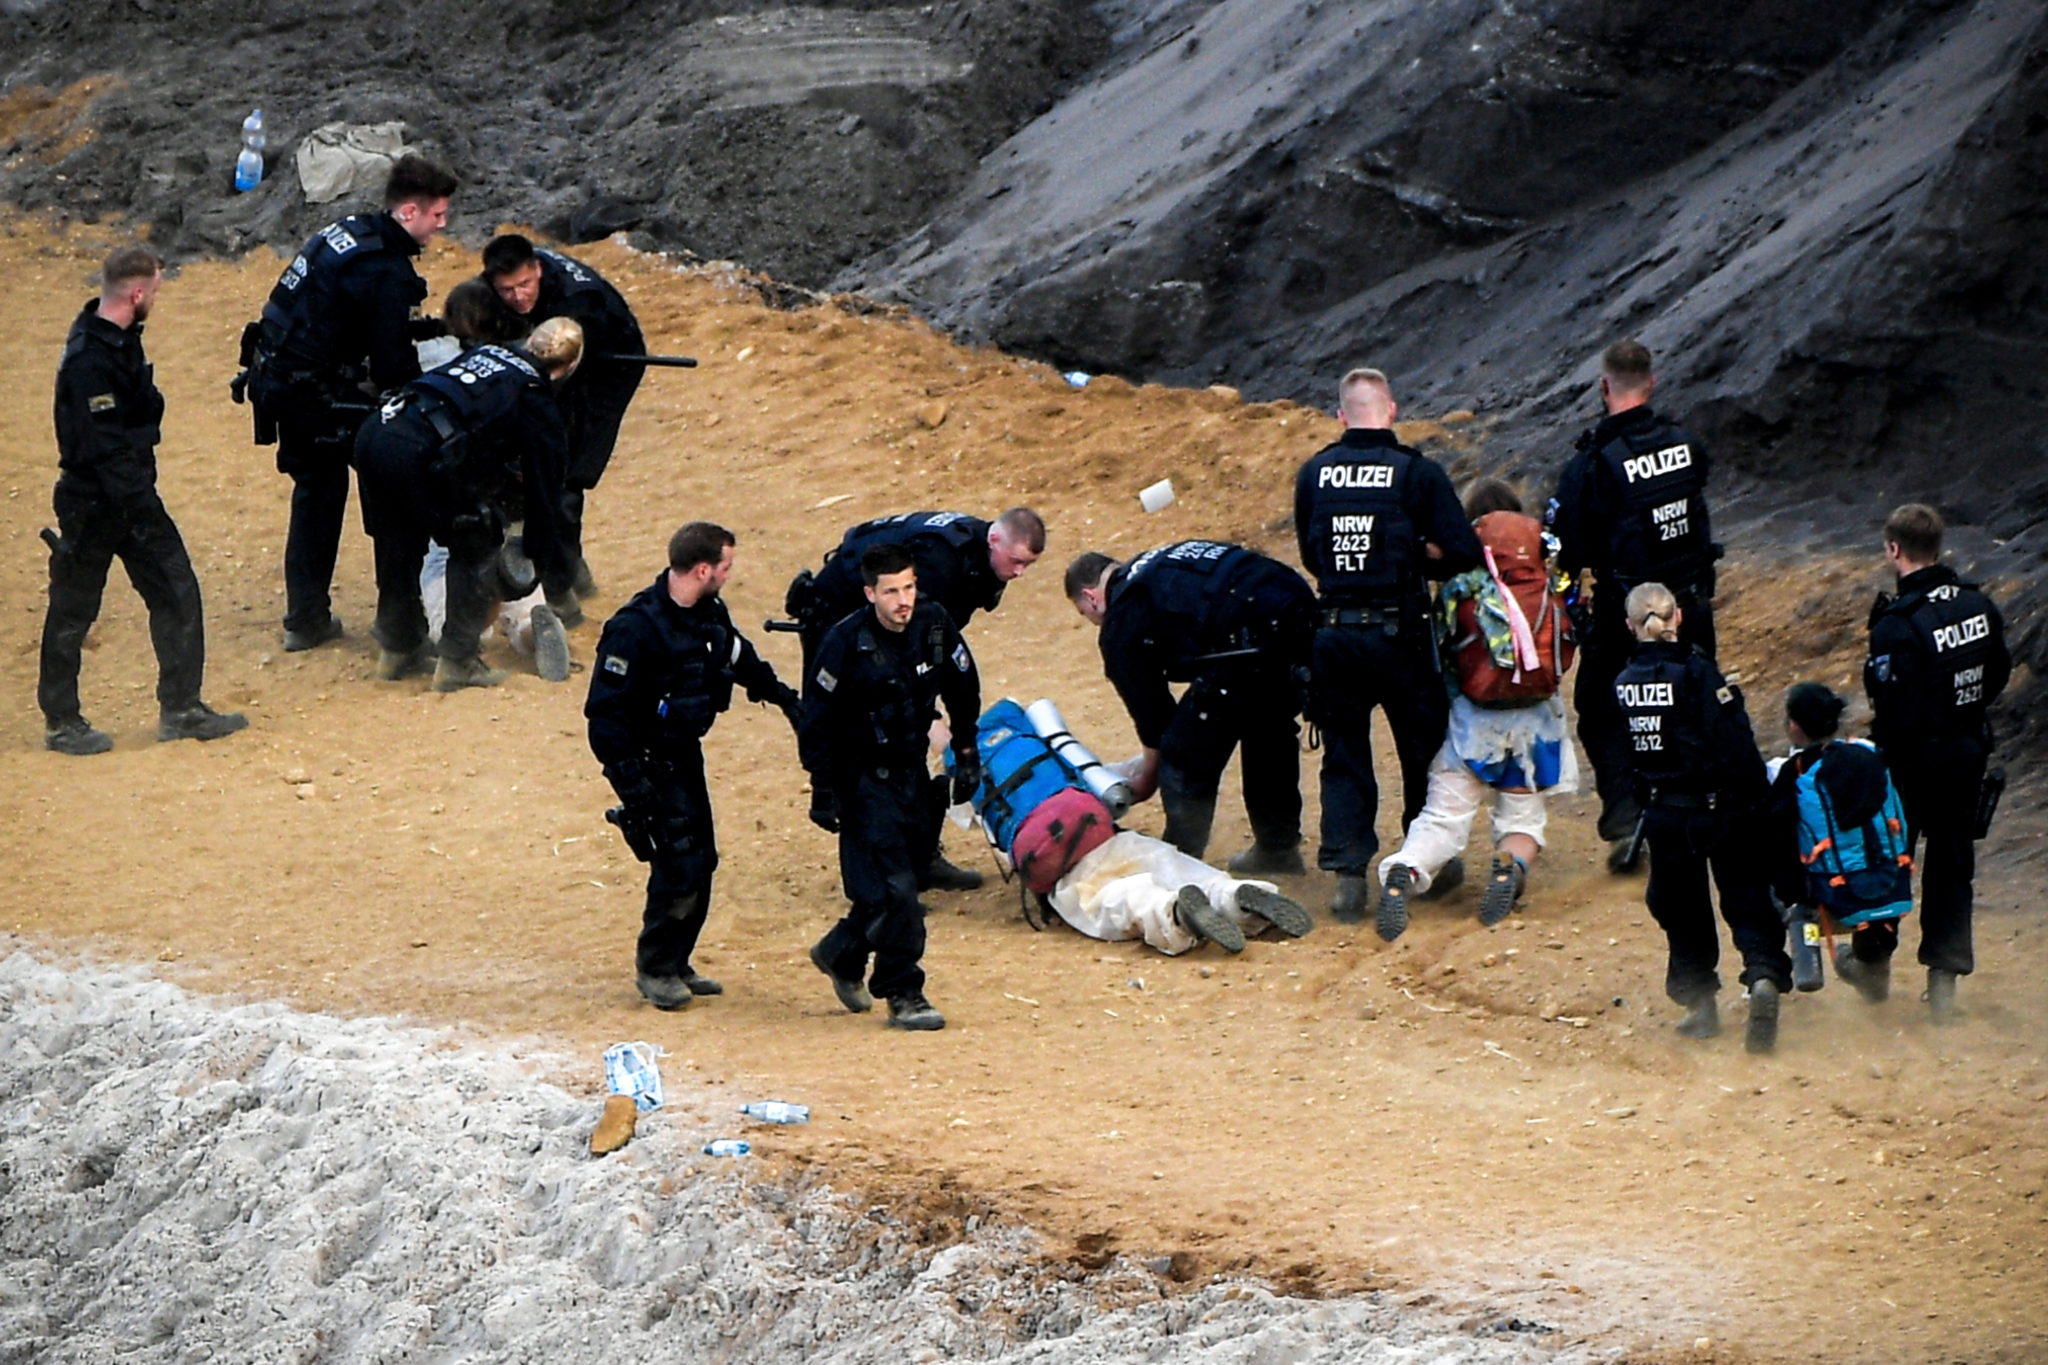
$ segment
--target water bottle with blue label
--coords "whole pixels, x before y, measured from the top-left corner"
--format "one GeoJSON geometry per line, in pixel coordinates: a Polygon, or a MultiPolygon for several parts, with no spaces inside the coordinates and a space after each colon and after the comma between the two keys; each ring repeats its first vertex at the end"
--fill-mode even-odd
{"type": "Polygon", "coordinates": [[[733,1139],[717,1139],[706,1144],[702,1149],[705,1154],[715,1157],[738,1157],[748,1155],[751,1150],[751,1144],[743,1140],[733,1139]]]}
{"type": "Polygon", "coordinates": [[[236,162],[234,182],[236,190],[245,192],[254,189],[262,180],[265,169],[264,151],[267,143],[262,110],[257,107],[242,123],[242,146],[236,162]]]}
{"type": "Polygon", "coordinates": [[[809,1121],[810,1111],[807,1106],[779,1101],[760,1101],[742,1105],[740,1113],[763,1122],[778,1124],[804,1124],[809,1121]]]}
{"type": "Polygon", "coordinates": [[[607,1049],[603,1056],[607,1086],[614,1093],[631,1096],[639,1112],[648,1112],[661,1107],[663,1100],[662,1087],[656,1060],[662,1051],[647,1042],[619,1043],[607,1049]]]}

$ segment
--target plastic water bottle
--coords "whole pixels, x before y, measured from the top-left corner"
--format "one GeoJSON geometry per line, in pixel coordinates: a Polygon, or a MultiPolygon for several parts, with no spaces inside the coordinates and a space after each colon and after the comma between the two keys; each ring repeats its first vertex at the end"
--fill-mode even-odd
{"type": "Polygon", "coordinates": [[[809,1107],[799,1104],[777,1101],[760,1101],[743,1105],[739,1112],[762,1122],[778,1124],[803,1124],[809,1122],[810,1112],[809,1107]]]}
{"type": "Polygon", "coordinates": [[[706,1155],[717,1157],[736,1157],[748,1155],[751,1150],[751,1144],[743,1140],[733,1139],[717,1139],[705,1145],[702,1150],[706,1155]]]}
{"type": "Polygon", "coordinates": [[[263,154],[266,144],[262,109],[256,108],[242,123],[242,146],[236,162],[234,182],[236,190],[245,192],[254,188],[262,181],[265,167],[263,154]]]}

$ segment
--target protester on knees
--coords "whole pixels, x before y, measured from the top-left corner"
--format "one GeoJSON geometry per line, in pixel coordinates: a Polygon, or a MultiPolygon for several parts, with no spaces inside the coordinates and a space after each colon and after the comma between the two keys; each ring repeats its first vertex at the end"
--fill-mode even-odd
{"type": "Polygon", "coordinates": [[[1381,861],[1376,928],[1390,942],[1408,925],[1408,898],[1427,894],[1441,870],[1463,854],[1478,807],[1491,791],[1495,853],[1477,910],[1482,924],[1495,925],[1516,907],[1545,836],[1547,796],[1576,792],[1579,774],[1561,699],[1561,679],[1572,663],[1573,644],[1538,522],[1522,513],[1522,500],[1510,484],[1489,478],[1473,486],[1464,505],[1488,565],[1453,577],[1444,586],[1436,625],[1443,638],[1447,680],[1451,685],[1445,740],[1430,766],[1426,800],[1408,826],[1402,848],[1381,861]]]}
{"type": "Polygon", "coordinates": [[[1761,1052],[1775,1047],[1779,996],[1792,985],[1783,924],[1770,903],[1768,884],[1767,778],[1740,691],[1707,656],[1680,642],[1684,614],[1673,593],[1661,583],[1644,583],[1625,599],[1625,621],[1638,644],[1613,686],[1632,746],[1632,768],[1650,859],[1645,903],[1668,939],[1666,992],[1686,1010],[1677,1030],[1700,1039],[1718,1034],[1719,946],[1709,875],[1743,964],[1741,978],[1749,996],[1748,1048],[1761,1052]]]}

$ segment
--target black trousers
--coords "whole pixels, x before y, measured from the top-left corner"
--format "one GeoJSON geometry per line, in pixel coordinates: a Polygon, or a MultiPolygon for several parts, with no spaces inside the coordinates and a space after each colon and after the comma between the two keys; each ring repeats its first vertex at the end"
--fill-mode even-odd
{"type": "Polygon", "coordinates": [[[691,973],[691,958],[707,918],[713,877],[718,861],[712,815],[700,746],[692,743],[686,751],[672,752],[658,781],[672,810],[682,817],[683,834],[678,846],[669,846],[650,864],[642,926],[636,945],[636,971],[654,977],[685,977],[691,973]]]}
{"type": "MultiPolygon", "coordinates": [[[[1604,586],[1595,599],[1595,624],[1591,640],[1582,641],[1576,665],[1574,700],[1580,744],[1593,770],[1601,807],[1599,836],[1610,841],[1630,836],[1635,806],[1631,743],[1614,684],[1633,652],[1634,641],[1626,626],[1625,592],[1604,586]]],[[[1683,614],[1680,640],[1714,657],[1717,641],[1711,598],[1673,587],[1683,614]]]]}
{"type": "Polygon", "coordinates": [[[1284,664],[1265,664],[1265,671],[1244,666],[1203,675],[1187,686],[1161,739],[1159,790],[1167,818],[1162,838],[1190,856],[1203,857],[1209,840],[1222,775],[1233,751],[1241,750],[1242,786],[1247,815],[1257,844],[1270,849],[1293,849],[1301,840],[1298,705],[1284,664]]]}
{"type": "Polygon", "coordinates": [[[146,506],[124,514],[96,496],[79,496],[60,489],[54,501],[64,548],[50,555],[50,595],[40,650],[38,704],[51,726],[81,719],[78,683],[84,641],[100,610],[109,567],[117,556],[148,610],[150,633],[158,663],[157,699],[162,710],[182,710],[200,703],[205,649],[200,589],[181,535],[158,497],[152,493],[146,506]]]}
{"type": "Polygon", "coordinates": [[[1381,845],[1375,828],[1380,798],[1371,745],[1371,717],[1374,707],[1383,710],[1394,740],[1402,775],[1402,828],[1404,832],[1422,808],[1426,797],[1429,766],[1446,738],[1449,704],[1427,620],[1418,615],[1400,617],[1396,635],[1388,635],[1383,625],[1325,626],[1316,632],[1313,649],[1314,715],[1323,733],[1324,753],[1321,768],[1322,822],[1317,864],[1322,869],[1363,877],[1381,845]]]}
{"type": "MultiPolygon", "coordinates": [[[[1905,808],[1920,878],[1918,904],[1921,932],[1918,960],[1922,965],[1968,975],[1974,970],[1973,928],[1975,844],[1973,826],[1979,789],[1987,759],[1985,748],[1973,742],[1958,742],[1918,760],[1909,754],[1891,754],[1893,776],[1905,808]]],[[[1851,938],[1856,957],[1870,962],[1889,958],[1896,949],[1901,926],[1895,919],[1859,928],[1851,938]]]]}
{"type": "Polygon", "coordinates": [[[332,612],[331,587],[347,505],[353,433],[342,435],[340,419],[320,416],[311,420],[287,414],[278,421],[277,468],[294,480],[283,562],[287,609],[282,623],[287,630],[312,632],[324,626],[332,612]]]}
{"type": "Polygon", "coordinates": [[[1784,924],[1771,902],[1764,859],[1765,831],[1706,815],[1652,808],[1645,817],[1645,835],[1651,856],[1645,903],[1668,940],[1666,993],[1674,1001],[1689,1006],[1719,991],[1719,935],[1708,885],[1710,875],[1743,967],[1739,980],[1746,986],[1761,978],[1773,981],[1782,992],[1791,990],[1791,966],[1784,924]]]}
{"type": "Polygon", "coordinates": [[[601,389],[587,393],[570,418],[571,459],[566,474],[562,501],[565,559],[571,575],[583,557],[583,527],[586,493],[597,486],[613,454],[624,415],[644,372],[642,367],[618,367],[623,372],[605,380],[601,389]]]}
{"type": "Polygon", "coordinates": [[[476,657],[498,593],[496,562],[502,537],[456,532],[447,490],[437,487],[426,471],[439,443],[408,425],[395,423],[366,429],[356,449],[364,527],[373,540],[378,606],[372,633],[385,650],[410,654],[426,641],[429,626],[420,591],[420,576],[430,540],[448,548],[446,613],[437,652],[455,662],[476,657]]]}
{"type": "Polygon", "coordinates": [[[920,962],[927,942],[924,913],[918,899],[919,875],[928,859],[927,835],[928,779],[922,764],[908,763],[900,767],[867,769],[835,781],[840,819],[839,854],[842,884],[851,907],[826,935],[821,946],[836,978],[868,981],[872,994],[892,1000],[921,993],[926,979],[920,962]]]}

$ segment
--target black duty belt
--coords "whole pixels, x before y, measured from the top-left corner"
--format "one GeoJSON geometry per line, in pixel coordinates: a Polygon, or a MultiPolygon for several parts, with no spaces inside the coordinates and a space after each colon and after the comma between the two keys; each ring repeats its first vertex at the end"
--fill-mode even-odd
{"type": "Polygon", "coordinates": [[[1318,609],[1318,620],[1325,628],[1357,628],[1376,627],[1392,630],[1404,622],[1420,623],[1425,613],[1418,610],[1384,606],[1359,606],[1355,607],[1326,607],[1318,609]]]}
{"type": "Polygon", "coordinates": [[[438,399],[419,395],[410,406],[430,425],[438,439],[445,445],[455,443],[466,434],[455,422],[447,405],[438,399]]]}
{"type": "Polygon", "coordinates": [[[1649,794],[1649,805],[1660,808],[1681,811],[1712,812],[1717,809],[1717,794],[1712,792],[1674,791],[1652,787],[1649,794]]]}

